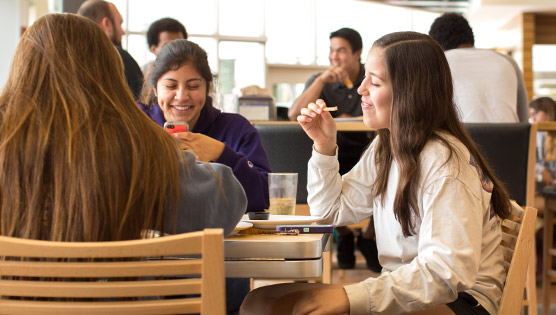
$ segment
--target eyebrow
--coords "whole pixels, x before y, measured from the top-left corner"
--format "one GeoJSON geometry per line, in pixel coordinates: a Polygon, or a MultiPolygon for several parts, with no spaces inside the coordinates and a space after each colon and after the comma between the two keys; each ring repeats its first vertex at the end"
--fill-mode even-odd
{"type": "Polygon", "coordinates": [[[384,81],[384,79],[375,72],[369,72],[370,74],[378,78],[379,79],[384,81]]]}
{"type": "MultiPolygon", "coordinates": [[[[188,83],[192,81],[200,81],[203,79],[199,78],[193,78],[186,81],[186,83],[188,83]]],[[[178,80],[171,78],[164,78],[161,80],[166,80],[176,82],[178,82],[178,80]]]]}

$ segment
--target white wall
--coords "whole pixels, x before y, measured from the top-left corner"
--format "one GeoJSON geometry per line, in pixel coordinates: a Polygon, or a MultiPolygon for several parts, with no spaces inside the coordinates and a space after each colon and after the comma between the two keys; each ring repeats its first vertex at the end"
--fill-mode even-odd
{"type": "Polygon", "coordinates": [[[14,53],[20,38],[21,30],[21,0],[0,0],[0,29],[2,30],[0,33],[0,43],[2,43],[2,49],[0,49],[0,87],[3,87],[8,77],[10,67],[13,56],[14,53]]]}

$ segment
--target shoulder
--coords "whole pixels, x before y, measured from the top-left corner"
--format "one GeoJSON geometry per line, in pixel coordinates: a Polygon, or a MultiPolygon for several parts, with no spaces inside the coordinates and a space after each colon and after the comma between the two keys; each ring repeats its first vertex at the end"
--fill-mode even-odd
{"type": "Polygon", "coordinates": [[[438,181],[450,178],[462,184],[475,196],[479,199],[482,193],[491,193],[493,185],[491,179],[484,174],[475,158],[461,141],[453,136],[445,133],[439,132],[440,139],[431,140],[425,147],[420,157],[421,165],[420,169],[421,175],[421,186],[425,189],[432,187],[434,183],[438,183],[438,181]]]}
{"type": "Polygon", "coordinates": [[[228,113],[220,112],[214,119],[211,129],[215,130],[217,129],[222,134],[226,134],[226,137],[229,138],[246,137],[253,134],[258,134],[257,129],[252,125],[250,121],[243,116],[239,114],[232,113],[228,113]]]}
{"type": "Polygon", "coordinates": [[[306,86],[310,85],[311,84],[315,81],[318,76],[322,74],[322,72],[317,72],[319,73],[316,73],[310,76],[308,80],[306,82],[306,86]]]}
{"type": "Polygon", "coordinates": [[[250,129],[250,128],[255,129],[249,121],[243,116],[239,114],[220,112],[216,118],[215,122],[221,124],[227,124],[225,125],[231,124],[235,129],[239,126],[243,126],[250,129]]]}
{"type": "Polygon", "coordinates": [[[422,168],[430,169],[432,171],[445,176],[449,176],[454,169],[459,169],[458,165],[465,164],[469,165],[470,159],[470,153],[466,146],[458,139],[451,135],[444,132],[437,132],[437,138],[431,139],[424,147],[419,157],[422,168]]]}
{"type": "Polygon", "coordinates": [[[121,56],[123,58],[130,59],[132,58],[130,54],[120,46],[115,46],[117,50],[121,56]]]}
{"type": "Polygon", "coordinates": [[[455,62],[460,62],[471,61],[477,64],[487,64],[492,62],[501,63],[511,63],[510,59],[512,58],[505,55],[489,49],[465,48],[461,48],[457,49],[452,49],[445,52],[446,58],[450,63],[455,62]]]}

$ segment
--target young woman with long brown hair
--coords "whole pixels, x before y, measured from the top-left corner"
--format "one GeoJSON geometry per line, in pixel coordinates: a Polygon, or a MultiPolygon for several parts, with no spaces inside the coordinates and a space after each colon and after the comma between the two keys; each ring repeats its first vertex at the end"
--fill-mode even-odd
{"type": "Polygon", "coordinates": [[[122,62],[113,45],[98,25],[88,19],[71,14],[51,14],[38,19],[23,35],[14,57],[9,78],[0,96],[0,231],[0,235],[34,239],[62,241],[114,241],[140,238],[142,230],[153,229],[168,233],[181,233],[211,227],[223,227],[226,233],[231,232],[244,213],[246,206],[246,198],[242,188],[228,167],[221,165],[196,164],[193,154],[182,152],[176,140],[154,123],[138,109],[126,85],[122,62]]]}
{"type": "Polygon", "coordinates": [[[322,99],[310,104],[301,111],[298,121],[314,143],[313,155],[309,162],[308,199],[312,215],[322,216],[322,223],[341,225],[353,224],[370,216],[374,217],[379,257],[383,270],[380,276],[351,285],[287,284],[260,288],[249,294],[241,308],[244,314],[372,314],[376,313],[393,314],[435,310],[442,314],[496,314],[505,277],[502,263],[500,218],[506,218],[516,203],[510,203],[506,190],[496,178],[459,121],[453,101],[453,89],[449,67],[441,47],[427,35],[411,32],[387,34],[375,42],[369,53],[365,67],[365,78],[358,91],[362,96],[362,106],[365,125],[378,130],[378,135],[353,169],[341,178],[338,172],[336,127],[322,99]]]}

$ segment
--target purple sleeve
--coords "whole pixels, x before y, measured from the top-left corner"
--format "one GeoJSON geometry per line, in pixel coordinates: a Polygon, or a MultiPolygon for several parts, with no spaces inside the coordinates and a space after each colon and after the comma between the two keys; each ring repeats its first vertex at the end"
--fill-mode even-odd
{"type": "Polygon", "coordinates": [[[260,211],[264,209],[268,209],[269,204],[268,189],[268,172],[271,172],[271,167],[263,147],[257,130],[253,128],[242,137],[237,150],[232,149],[229,145],[226,144],[223,152],[216,162],[227,165],[232,168],[234,174],[244,188],[248,201],[247,212],[260,211]]]}

